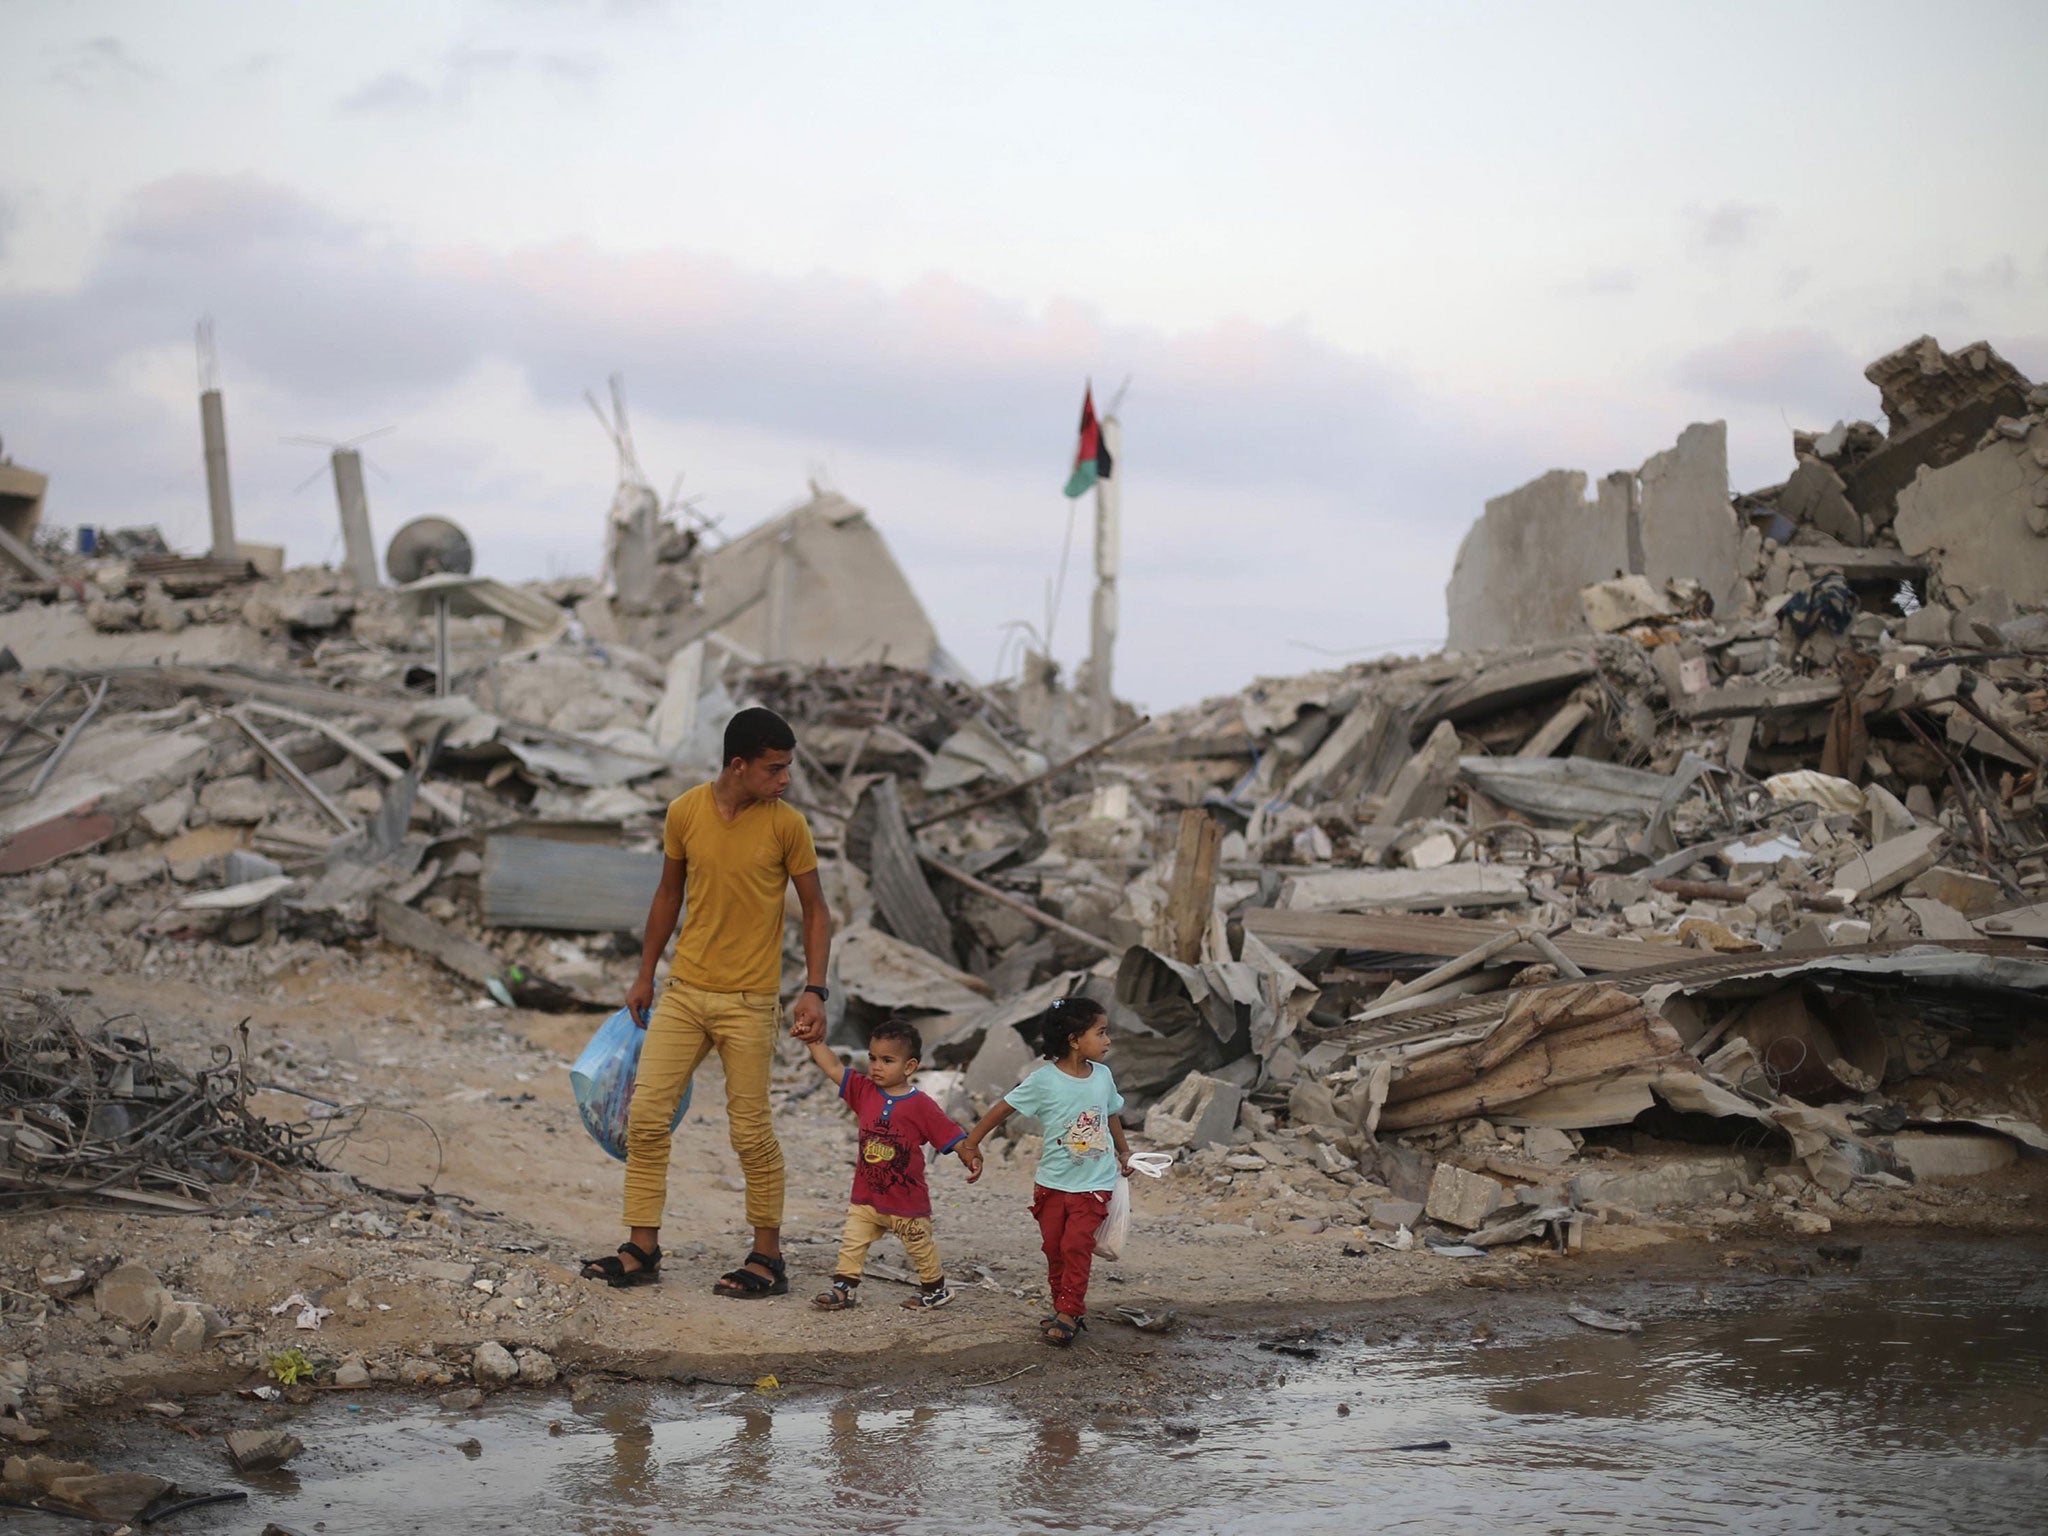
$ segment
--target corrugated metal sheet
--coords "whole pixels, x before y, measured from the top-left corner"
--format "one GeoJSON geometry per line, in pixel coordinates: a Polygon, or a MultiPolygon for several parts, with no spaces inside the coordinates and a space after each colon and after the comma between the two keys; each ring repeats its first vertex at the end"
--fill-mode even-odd
{"type": "Polygon", "coordinates": [[[664,866],[662,854],[535,838],[495,835],[486,840],[481,886],[485,922],[488,926],[533,928],[583,932],[640,932],[664,866]]]}

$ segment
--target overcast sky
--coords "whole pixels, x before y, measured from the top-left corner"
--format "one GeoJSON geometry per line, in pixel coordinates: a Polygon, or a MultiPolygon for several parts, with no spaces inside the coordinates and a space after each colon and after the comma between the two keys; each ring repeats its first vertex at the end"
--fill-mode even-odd
{"type": "MultiPolygon", "coordinates": [[[[2048,135],[2048,35],[2030,5],[1055,4],[267,3],[0,3],[0,436],[15,459],[51,473],[50,522],[157,525],[187,549],[207,540],[191,330],[204,313],[216,323],[241,531],[307,562],[339,555],[320,450],[279,441],[397,428],[368,446],[377,533],[432,512],[465,524],[489,573],[513,577],[594,570],[616,466],[582,393],[624,373],[642,462],[735,532],[800,500],[811,476],[871,509],[955,654],[986,677],[1012,619],[1040,623],[1069,508],[1061,496],[1083,381],[1122,382],[1126,521],[1120,692],[1158,708],[1344,655],[1435,640],[1455,544],[1486,499],[1553,467],[1633,467],[1695,419],[1727,419],[1736,488],[1772,484],[1790,470],[1789,428],[1879,414],[1862,365],[1917,334],[1991,342],[2036,378],[2048,375],[2048,207],[2037,162],[2048,135]]],[[[1087,505],[1054,649],[1071,660],[1086,647],[1087,505]]]]}

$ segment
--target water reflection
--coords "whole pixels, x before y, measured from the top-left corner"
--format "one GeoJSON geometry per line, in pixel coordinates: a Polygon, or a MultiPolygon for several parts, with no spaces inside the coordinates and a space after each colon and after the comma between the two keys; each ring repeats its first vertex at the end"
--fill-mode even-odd
{"type": "MultiPolygon", "coordinates": [[[[431,1410],[384,1404],[355,1415],[328,1401],[298,1418],[300,1486],[251,1484],[244,1526],[412,1536],[424,1528],[649,1536],[709,1532],[1002,1536],[1029,1531],[1275,1536],[1369,1527],[1377,1533],[1702,1531],[2035,1532],[2048,1479],[2048,1244],[2007,1243],[1890,1248],[1857,1271],[1780,1284],[1643,1288],[1603,1303],[1643,1319],[1641,1335],[1592,1334],[1562,1318],[1501,1328],[1511,1342],[1335,1342],[1276,1388],[1221,1391],[1165,1424],[1139,1399],[1123,1414],[1015,1413],[969,1397],[911,1406],[899,1390],[803,1399],[620,1385],[596,1405],[504,1400],[455,1428],[431,1410]],[[1441,1438],[1449,1451],[1403,1452],[1392,1448],[1441,1438]],[[483,1447],[473,1462],[454,1451],[473,1432],[483,1447]]],[[[157,1468],[198,1487],[218,1484],[220,1466],[183,1438],[162,1430],[157,1468]]],[[[1071,1368],[1100,1375],[1117,1369],[1107,1352],[1071,1368]]]]}

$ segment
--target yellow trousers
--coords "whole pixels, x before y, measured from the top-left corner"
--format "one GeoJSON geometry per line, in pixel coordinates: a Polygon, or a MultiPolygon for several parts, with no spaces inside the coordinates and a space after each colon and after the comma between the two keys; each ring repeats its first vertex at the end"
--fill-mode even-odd
{"type": "Polygon", "coordinates": [[[943,1269],[933,1236],[930,1217],[912,1218],[881,1213],[868,1205],[856,1204],[849,1206],[834,1276],[858,1281],[862,1274],[867,1253],[874,1242],[892,1232],[899,1240],[914,1264],[920,1283],[929,1286],[943,1278],[943,1269]]]}
{"type": "Polygon", "coordinates": [[[660,1227],[665,1210],[673,1112],[696,1069],[714,1048],[723,1063],[730,1136],[746,1185],[746,1220],[753,1227],[780,1227],[783,1218],[785,1181],[783,1156],[772,1125],[768,1095],[779,1019],[778,997],[772,993],[714,993],[669,980],[661,991],[648,1026],[628,1115],[624,1218],[627,1227],[660,1227]]]}

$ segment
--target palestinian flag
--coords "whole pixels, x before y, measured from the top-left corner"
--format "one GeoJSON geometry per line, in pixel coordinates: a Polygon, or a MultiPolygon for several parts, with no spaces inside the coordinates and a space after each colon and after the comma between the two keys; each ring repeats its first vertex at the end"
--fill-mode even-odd
{"type": "Polygon", "coordinates": [[[1069,498],[1079,497],[1100,480],[1108,479],[1112,473],[1112,460],[1093,407],[1091,386],[1084,393],[1084,402],[1080,420],[1079,439],[1073,467],[1064,489],[1064,495],[1069,498]]]}

